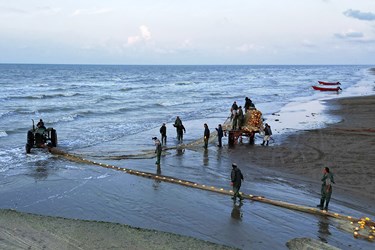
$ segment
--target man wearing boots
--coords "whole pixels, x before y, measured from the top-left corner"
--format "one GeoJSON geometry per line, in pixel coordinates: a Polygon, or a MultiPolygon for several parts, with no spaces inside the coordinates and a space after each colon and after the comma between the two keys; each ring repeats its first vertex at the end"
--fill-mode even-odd
{"type": "Polygon", "coordinates": [[[267,147],[269,145],[269,141],[271,137],[272,133],[271,127],[266,123],[265,122],[264,135],[263,143],[260,145],[264,146],[265,142],[267,147]]]}
{"type": "Polygon", "coordinates": [[[152,140],[154,140],[155,144],[156,147],[155,152],[157,155],[157,160],[155,164],[159,166],[160,164],[160,160],[162,152],[162,148],[161,143],[159,139],[156,138],[158,137],[153,137],[152,140]]]}
{"type": "Polygon", "coordinates": [[[318,207],[322,210],[328,210],[328,205],[331,197],[332,191],[332,184],[336,183],[334,181],[333,175],[330,171],[328,167],[325,167],[323,170],[323,176],[321,180],[322,182],[321,193],[321,197],[320,204],[316,206],[318,207]]]}
{"type": "Polygon", "coordinates": [[[241,200],[242,202],[243,198],[239,192],[241,185],[241,183],[243,179],[243,175],[240,169],[238,168],[236,163],[233,163],[232,165],[231,178],[231,184],[233,187],[233,196],[232,198],[235,202],[237,197],[241,200]]]}
{"type": "Polygon", "coordinates": [[[166,129],[166,125],[164,122],[160,129],[161,139],[161,143],[165,145],[166,145],[167,134],[166,129]]]}

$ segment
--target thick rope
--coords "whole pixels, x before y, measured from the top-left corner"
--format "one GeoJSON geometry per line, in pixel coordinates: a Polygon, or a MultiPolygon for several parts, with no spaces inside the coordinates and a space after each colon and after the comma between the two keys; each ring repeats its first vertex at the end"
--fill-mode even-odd
{"type": "MultiPolygon", "coordinates": [[[[305,206],[290,203],[266,198],[265,197],[251,194],[247,194],[240,192],[243,198],[249,200],[256,201],[298,211],[317,215],[321,215],[330,217],[350,222],[352,224],[353,236],[357,238],[362,238],[370,241],[374,241],[375,233],[375,222],[371,221],[368,217],[359,219],[351,216],[340,214],[305,206]],[[358,223],[358,227],[354,225],[358,223]]],[[[233,196],[233,191],[222,188],[218,188],[213,186],[205,185],[189,181],[168,176],[130,169],[101,163],[74,155],[65,152],[56,148],[49,148],[49,150],[52,154],[61,156],[69,160],[77,162],[89,164],[124,172],[130,174],[160,181],[167,182],[184,186],[227,195],[233,196]]]]}

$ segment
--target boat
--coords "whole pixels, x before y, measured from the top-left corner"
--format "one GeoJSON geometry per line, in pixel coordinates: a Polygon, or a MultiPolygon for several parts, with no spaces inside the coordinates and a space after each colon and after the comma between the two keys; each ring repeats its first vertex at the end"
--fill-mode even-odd
{"type": "Polygon", "coordinates": [[[330,82],[318,81],[319,84],[326,85],[341,85],[341,83],[339,82],[330,82]]]}
{"type": "Polygon", "coordinates": [[[315,90],[324,91],[338,91],[343,90],[339,87],[325,87],[313,86],[311,87],[315,90]]]}

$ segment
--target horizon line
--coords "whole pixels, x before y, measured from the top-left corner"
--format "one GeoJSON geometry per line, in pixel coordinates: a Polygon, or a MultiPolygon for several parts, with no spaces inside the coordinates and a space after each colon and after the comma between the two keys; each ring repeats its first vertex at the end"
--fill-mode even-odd
{"type": "Polygon", "coordinates": [[[17,63],[12,63],[0,62],[0,65],[67,65],[94,66],[375,66],[375,64],[349,64],[351,63],[345,64],[126,64],[106,63],[108,64],[102,63],[17,63]]]}

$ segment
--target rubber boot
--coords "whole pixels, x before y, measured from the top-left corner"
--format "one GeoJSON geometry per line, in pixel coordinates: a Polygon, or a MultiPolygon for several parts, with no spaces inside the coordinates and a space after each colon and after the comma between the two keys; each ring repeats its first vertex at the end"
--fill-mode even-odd
{"type": "Polygon", "coordinates": [[[328,207],[329,201],[327,201],[325,205],[324,210],[328,211],[328,207]]]}
{"type": "Polygon", "coordinates": [[[264,139],[261,145],[264,146],[265,142],[264,139]]]}
{"type": "Polygon", "coordinates": [[[270,145],[269,144],[269,141],[267,141],[266,146],[270,145]]]}
{"type": "Polygon", "coordinates": [[[320,202],[320,204],[316,206],[319,208],[322,210],[323,210],[324,203],[324,199],[321,199],[320,202]]]}

